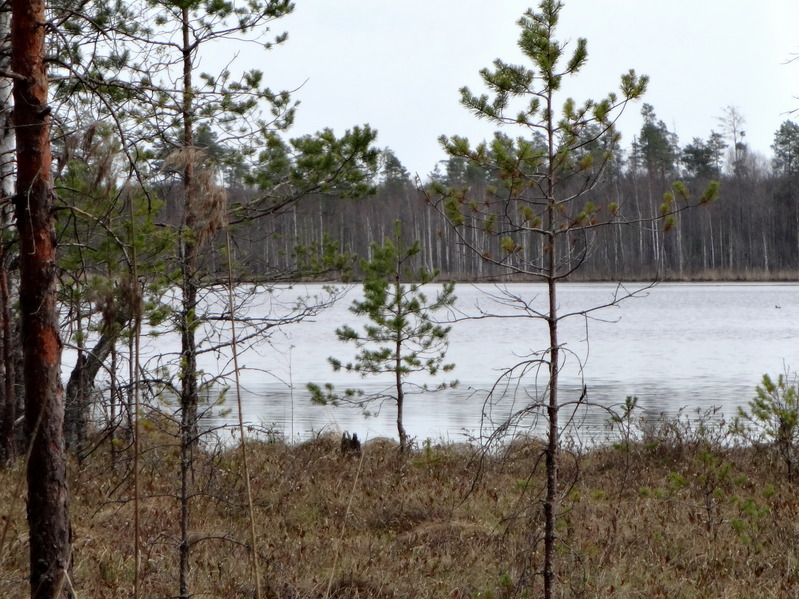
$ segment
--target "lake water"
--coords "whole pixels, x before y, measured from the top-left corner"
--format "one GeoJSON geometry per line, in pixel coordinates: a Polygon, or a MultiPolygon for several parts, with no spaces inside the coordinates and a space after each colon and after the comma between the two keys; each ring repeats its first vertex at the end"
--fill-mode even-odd
{"type": "MultiPolygon", "coordinates": [[[[559,311],[579,313],[562,323],[561,338],[565,359],[561,380],[561,401],[576,401],[585,385],[588,401],[606,406],[618,405],[628,396],[638,396],[640,406],[649,413],[674,415],[682,409],[719,407],[728,416],[751,399],[763,373],[777,374],[799,366],[799,284],[662,284],[647,290],[640,285],[590,284],[569,283],[559,286],[559,311]],[[634,296],[600,311],[578,314],[635,290],[634,296]]],[[[500,379],[505,369],[529,359],[549,344],[546,323],[539,319],[522,317],[507,294],[524,300],[530,309],[545,310],[547,299],[544,285],[515,284],[502,286],[462,284],[456,287],[458,317],[500,312],[513,317],[462,320],[453,324],[447,358],[457,366],[447,379],[458,379],[457,388],[408,396],[404,426],[419,442],[426,439],[456,441],[487,434],[536,398],[547,379],[543,373],[537,382],[533,370],[522,378],[500,379]]],[[[312,405],[305,383],[333,383],[339,389],[349,386],[376,392],[391,380],[360,379],[332,369],[326,359],[332,355],[346,361],[356,350],[336,340],[335,329],[345,322],[356,329],[360,323],[347,308],[360,291],[356,286],[336,304],[311,320],[287,326],[272,335],[270,343],[240,355],[243,419],[255,427],[273,429],[296,441],[326,430],[356,432],[361,439],[382,436],[396,437],[395,407],[387,402],[377,415],[366,418],[356,408],[312,405]]],[[[579,413],[580,434],[590,437],[601,435],[609,414],[598,409],[579,413]]],[[[225,407],[211,409],[203,424],[213,426],[236,422],[235,396],[229,393],[225,407]]],[[[262,307],[273,311],[276,298],[289,299],[305,292],[318,293],[322,286],[309,285],[269,294],[262,307]]],[[[229,356],[207,354],[201,358],[201,366],[209,372],[230,367],[229,356]]],[[[522,431],[534,430],[541,424],[532,415],[517,423],[522,431]]],[[[161,352],[176,340],[161,338],[155,343],[161,352]]],[[[435,386],[436,381],[421,376],[414,381],[435,386]]]]}

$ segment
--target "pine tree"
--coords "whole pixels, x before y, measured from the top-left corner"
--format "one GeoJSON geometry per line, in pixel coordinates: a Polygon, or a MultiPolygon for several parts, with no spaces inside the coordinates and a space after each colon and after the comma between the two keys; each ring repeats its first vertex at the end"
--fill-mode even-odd
{"type": "Polygon", "coordinates": [[[51,109],[48,105],[48,82],[45,64],[45,5],[41,0],[15,0],[11,5],[11,68],[14,75],[14,123],[17,141],[17,191],[14,200],[20,251],[20,278],[19,289],[26,402],[25,411],[25,426],[30,445],[27,466],[28,497],[27,508],[29,531],[31,598],[64,599],[71,597],[71,530],[63,432],[64,396],[60,376],[62,344],[59,333],[59,318],[56,302],[56,242],[54,222],[50,135],[51,109]]]}
{"type": "Polygon", "coordinates": [[[355,344],[359,351],[353,362],[344,364],[337,358],[328,358],[335,371],[344,370],[365,377],[390,374],[393,378],[393,384],[381,391],[364,395],[363,391],[348,389],[342,398],[334,394],[332,385],[326,385],[324,389],[317,384],[309,384],[313,402],[325,404],[345,401],[355,403],[363,407],[386,400],[394,401],[397,408],[397,427],[401,452],[410,450],[410,440],[403,423],[405,401],[409,393],[430,392],[428,388],[409,381],[409,377],[415,373],[422,373],[431,376],[454,369],[454,364],[445,363],[450,328],[434,321],[435,313],[455,303],[454,283],[444,283],[433,298],[429,300],[423,286],[431,284],[438,273],[421,268],[413,268],[413,261],[420,255],[421,246],[418,240],[409,246],[405,244],[400,222],[396,220],[393,237],[372,245],[370,259],[361,261],[364,276],[363,289],[364,299],[353,302],[349,310],[357,316],[368,318],[368,322],[360,331],[346,324],[335,331],[341,342],[355,344]]]}
{"type": "MultiPolygon", "coordinates": [[[[222,42],[227,52],[234,46],[267,50],[284,42],[288,36],[270,32],[271,25],[294,9],[288,0],[136,0],[129,2],[102,0],[91,4],[64,8],[58,17],[62,35],[54,47],[54,63],[67,73],[53,90],[63,122],[75,123],[113,122],[129,172],[153,207],[165,201],[160,223],[171,236],[172,250],[159,282],[162,290],[180,289],[180,293],[161,302],[159,322],[165,327],[171,325],[181,338],[180,358],[169,365],[165,384],[177,394],[181,452],[181,484],[179,597],[190,596],[191,467],[199,437],[198,422],[201,391],[219,381],[219,373],[200,373],[196,355],[210,346],[215,323],[235,316],[221,314],[213,303],[215,284],[221,279],[217,261],[223,236],[235,234],[235,226],[245,229],[253,222],[279,215],[310,194],[359,195],[371,189],[371,178],[377,167],[378,151],[371,147],[377,133],[367,126],[355,127],[339,137],[329,130],[296,139],[284,139],[297,105],[288,92],[269,89],[262,71],[254,69],[236,71],[232,63],[216,73],[199,73],[195,67],[222,42]],[[234,200],[228,194],[227,183],[248,188],[234,200]],[[79,13],[91,9],[91,16],[79,13]]],[[[275,323],[265,319],[247,319],[248,331],[240,331],[240,339],[263,339],[275,323]]],[[[313,310],[304,305],[287,320],[296,320],[313,310]]],[[[259,273],[247,273],[252,281],[259,273]]]]}
{"type": "MultiPolygon", "coordinates": [[[[504,268],[506,273],[544,282],[547,291],[543,299],[520,297],[507,288],[501,296],[502,303],[517,307],[524,316],[545,321],[548,332],[548,346],[543,350],[532,348],[528,357],[506,371],[503,377],[523,385],[522,379],[534,372],[537,395],[499,430],[503,430],[529,413],[545,414],[546,430],[545,466],[547,487],[543,501],[544,554],[542,567],[526,564],[533,571],[542,573],[544,598],[557,596],[556,555],[556,522],[561,512],[562,492],[559,476],[561,413],[564,409],[577,409],[587,403],[586,387],[572,397],[562,399],[559,381],[565,353],[560,324],[567,318],[583,317],[604,306],[594,306],[570,313],[561,311],[558,293],[560,282],[578,271],[596,249],[597,231],[633,221],[640,227],[674,227],[676,215],[692,204],[684,185],[677,184],[666,194],[658,212],[649,218],[629,218],[623,205],[595,192],[618,165],[614,158],[620,137],[614,123],[628,103],[643,96],[649,79],[632,71],[622,75],[619,92],[581,103],[559,94],[565,78],[577,75],[588,59],[586,39],[580,37],[572,44],[558,41],[555,35],[563,3],[555,0],[541,0],[538,11],[528,10],[518,23],[521,29],[518,45],[530,67],[495,59],[493,68],[479,71],[489,93],[477,95],[464,87],[461,91],[461,103],[478,117],[502,128],[515,128],[518,138],[497,132],[492,140],[473,147],[465,137],[441,137],[441,143],[448,154],[486,171],[494,183],[478,196],[473,189],[434,183],[426,192],[429,200],[456,229],[460,241],[488,262],[504,268]]],[[[714,183],[694,204],[715,200],[718,185],[714,183]]],[[[615,304],[628,295],[620,292],[607,305],[615,304]]]]}
{"type": "MultiPolygon", "coordinates": [[[[118,138],[110,125],[96,123],[86,130],[62,135],[55,183],[60,211],[57,231],[61,250],[59,256],[60,277],[59,302],[64,307],[65,318],[62,324],[65,337],[79,352],[66,387],[64,430],[67,449],[81,456],[89,430],[89,417],[93,409],[95,380],[120,340],[125,338],[144,290],[163,272],[164,258],[172,240],[169,234],[153,222],[159,204],[147,196],[125,171],[118,138]],[[141,260],[137,269],[138,281],[133,278],[133,253],[141,260]]],[[[119,388],[103,394],[109,398],[110,417],[107,423],[112,434],[120,424],[127,425],[132,417],[128,406],[117,405],[116,399],[123,396],[119,388]]],[[[113,382],[116,374],[108,367],[113,382]]]]}
{"type": "Polygon", "coordinates": [[[651,104],[644,104],[641,112],[644,120],[638,139],[638,143],[644,164],[650,177],[663,181],[674,171],[678,155],[678,141],[676,135],[669,131],[665,123],[657,117],[651,104]]]}
{"type": "Polygon", "coordinates": [[[799,172],[799,125],[791,121],[784,121],[774,135],[774,142],[772,146],[774,153],[773,165],[775,170],[780,171],[784,174],[791,176],[799,172]]]}
{"type": "Polygon", "coordinates": [[[527,299],[507,297],[546,321],[549,333],[548,348],[519,366],[524,371],[540,364],[547,374],[545,391],[528,409],[543,408],[547,421],[545,460],[547,484],[543,505],[544,535],[544,560],[542,568],[544,599],[556,596],[556,521],[560,512],[559,452],[561,431],[559,413],[566,405],[582,402],[582,397],[561,401],[558,381],[562,366],[560,324],[566,316],[559,313],[558,283],[581,266],[590,251],[592,230],[599,224],[616,218],[620,206],[601,206],[584,198],[601,180],[619,139],[613,122],[627,103],[642,96],[649,80],[631,71],[621,77],[620,94],[612,93],[600,101],[589,100],[580,105],[571,98],[558,100],[563,79],[577,74],[587,61],[587,41],[579,37],[567,54],[567,44],[557,41],[555,33],[563,3],[552,0],[542,0],[538,11],[528,10],[518,22],[521,32],[518,45],[531,67],[495,60],[493,69],[484,68],[480,73],[490,94],[475,95],[467,87],[461,90],[462,104],[477,116],[500,127],[516,127],[521,135],[515,139],[497,133],[493,141],[473,148],[464,137],[440,138],[448,155],[459,157],[494,174],[499,184],[489,189],[485,197],[471,197],[468,190],[437,185],[430,190],[430,199],[455,226],[463,230],[459,237],[489,262],[506,267],[509,271],[539,278],[546,283],[547,297],[543,307],[534,307],[527,299]],[[597,147],[592,153],[581,151],[589,142],[597,147]],[[519,102],[519,108],[512,108],[513,101],[519,102]]]}
{"type": "Polygon", "coordinates": [[[703,178],[719,178],[723,154],[723,150],[726,146],[721,135],[712,131],[708,141],[698,138],[694,138],[691,143],[683,148],[681,160],[690,176],[703,178]]]}

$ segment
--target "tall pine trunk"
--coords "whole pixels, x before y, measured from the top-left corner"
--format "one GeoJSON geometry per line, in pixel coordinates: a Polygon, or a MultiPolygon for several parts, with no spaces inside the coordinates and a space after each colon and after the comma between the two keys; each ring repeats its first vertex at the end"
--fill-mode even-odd
{"type": "Polygon", "coordinates": [[[14,344],[12,321],[11,299],[9,291],[9,275],[7,267],[6,243],[0,239],[0,336],[2,348],[0,371],[2,382],[0,386],[0,435],[2,439],[0,443],[0,465],[9,463],[16,457],[16,441],[15,422],[17,417],[15,388],[16,370],[12,348],[14,344]]]}
{"type": "Polygon", "coordinates": [[[27,508],[30,543],[30,573],[31,597],[38,599],[65,599],[70,597],[71,538],[63,431],[64,397],[60,377],[61,343],[55,297],[56,267],[56,245],[52,205],[53,201],[47,76],[45,66],[45,6],[43,0],[12,0],[11,42],[12,46],[11,67],[16,76],[14,83],[14,120],[17,142],[17,192],[14,199],[20,246],[20,302],[22,325],[23,366],[26,398],[25,421],[30,453],[27,469],[28,495],[27,508]]]}

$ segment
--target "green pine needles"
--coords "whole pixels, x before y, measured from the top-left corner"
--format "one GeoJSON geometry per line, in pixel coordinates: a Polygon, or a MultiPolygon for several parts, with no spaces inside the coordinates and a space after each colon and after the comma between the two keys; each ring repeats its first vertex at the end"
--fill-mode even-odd
{"type": "Polygon", "coordinates": [[[454,305],[454,283],[443,283],[431,299],[422,288],[433,282],[439,272],[413,266],[414,259],[422,250],[418,240],[409,245],[404,242],[401,223],[396,220],[393,237],[371,247],[371,259],[360,261],[364,276],[363,299],[353,301],[349,311],[369,321],[359,330],[346,324],[335,331],[341,342],[355,344],[359,351],[352,362],[345,363],[333,356],[328,359],[335,372],[344,370],[364,377],[390,375],[393,382],[378,392],[366,394],[361,390],[347,389],[342,396],[336,394],[332,384],[320,385],[308,383],[313,402],[324,404],[337,404],[341,401],[360,405],[365,411],[370,404],[391,400],[397,405],[397,428],[402,452],[409,450],[410,440],[402,422],[406,396],[410,393],[425,393],[453,386],[455,382],[442,383],[433,388],[408,381],[411,375],[418,373],[434,376],[453,370],[454,364],[445,362],[450,327],[442,325],[434,319],[435,313],[454,305]]]}
{"type": "Polygon", "coordinates": [[[756,396],[749,403],[748,409],[740,408],[734,427],[735,431],[751,443],[771,445],[777,450],[786,468],[788,481],[792,481],[794,477],[797,447],[799,440],[799,384],[794,376],[787,372],[779,375],[776,381],[767,374],[763,376],[761,383],[756,389],[756,396]]]}

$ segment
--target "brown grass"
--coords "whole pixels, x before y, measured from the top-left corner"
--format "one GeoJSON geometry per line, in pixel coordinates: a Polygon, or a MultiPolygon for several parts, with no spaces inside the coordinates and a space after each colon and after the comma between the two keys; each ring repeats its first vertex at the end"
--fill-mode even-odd
{"type": "MultiPolygon", "coordinates": [[[[340,456],[337,438],[323,437],[303,444],[253,443],[249,447],[264,595],[275,599],[340,598],[540,597],[542,469],[537,464],[542,444],[518,439],[506,449],[486,456],[473,447],[456,445],[424,447],[403,458],[396,444],[385,440],[366,444],[362,458],[340,456]]],[[[665,427],[631,444],[563,455],[562,477],[566,491],[558,524],[560,540],[558,563],[559,597],[742,598],[792,597],[799,583],[799,492],[785,480],[783,466],[769,448],[745,448],[696,435],[669,436],[665,427]]],[[[133,504],[128,460],[110,465],[110,453],[100,451],[71,471],[74,542],[74,585],[80,597],[121,598],[133,596],[133,504]]],[[[248,559],[248,520],[239,453],[232,449],[201,454],[196,461],[193,509],[192,588],[196,598],[255,597],[248,559]]],[[[142,442],[142,597],[171,597],[177,595],[178,463],[169,436],[151,431],[142,442]]],[[[20,463],[0,473],[0,504],[11,523],[5,546],[0,549],[0,597],[21,597],[27,594],[27,532],[23,496],[12,496],[16,481],[25,474],[20,463]]]]}

